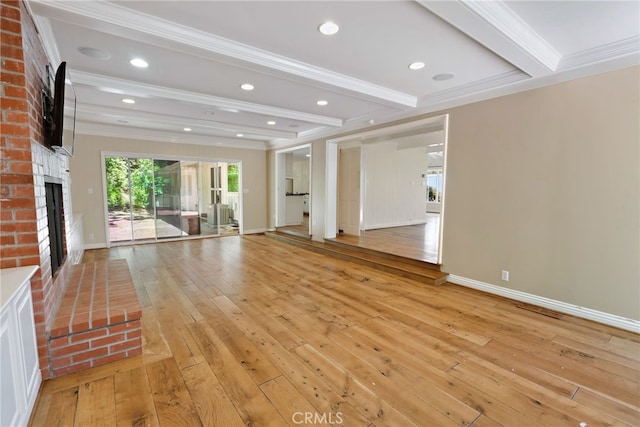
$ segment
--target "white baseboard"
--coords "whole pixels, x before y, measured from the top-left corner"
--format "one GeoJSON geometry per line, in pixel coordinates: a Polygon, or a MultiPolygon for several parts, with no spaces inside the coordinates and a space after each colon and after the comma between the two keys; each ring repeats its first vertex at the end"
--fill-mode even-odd
{"type": "Polygon", "coordinates": [[[452,283],[508,298],[514,300],[531,304],[563,313],[590,320],[636,333],[640,333],[640,321],[572,304],[511,289],[506,288],[464,277],[453,275],[448,275],[448,281],[452,283]]]}
{"type": "Polygon", "coordinates": [[[427,223],[427,219],[425,217],[424,219],[410,220],[391,223],[380,224],[366,225],[363,230],[369,230],[386,228],[397,227],[407,226],[414,225],[423,224],[427,223]]]}
{"type": "Polygon", "coordinates": [[[256,229],[244,230],[243,233],[244,235],[251,234],[256,234],[263,233],[270,230],[266,228],[258,228],[260,229],[256,229]]]}
{"type": "Polygon", "coordinates": [[[84,250],[96,249],[100,249],[107,248],[106,244],[102,243],[95,243],[91,244],[84,244],[84,250]]]}

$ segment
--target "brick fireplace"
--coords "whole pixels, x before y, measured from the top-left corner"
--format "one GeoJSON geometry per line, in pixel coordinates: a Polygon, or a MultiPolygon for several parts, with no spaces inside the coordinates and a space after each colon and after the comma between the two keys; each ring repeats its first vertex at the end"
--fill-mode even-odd
{"type": "Polygon", "coordinates": [[[83,249],[68,247],[74,225],[69,187],[68,158],[57,154],[44,147],[41,105],[41,91],[48,79],[46,67],[49,63],[31,17],[22,2],[5,0],[0,0],[1,62],[1,104],[2,126],[0,130],[0,268],[36,265],[40,267],[31,281],[40,368],[44,379],[51,377],[49,353],[47,343],[47,332],[57,309],[66,280],[73,251],[83,249]],[[45,181],[59,183],[63,209],[61,223],[63,261],[56,273],[52,275],[45,181]]]}

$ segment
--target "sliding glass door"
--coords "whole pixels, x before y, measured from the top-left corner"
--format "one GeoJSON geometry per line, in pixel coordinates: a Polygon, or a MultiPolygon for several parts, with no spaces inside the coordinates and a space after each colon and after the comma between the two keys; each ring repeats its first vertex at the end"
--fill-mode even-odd
{"type": "Polygon", "coordinates": [[[140,158],[117,156],[105,156],[105,167],[109,241],[116,244],[205,235],[237,234],[239,227],[239,167],[238,163],[188,161],[180,160],[140,158]]]}
{"type": "Polygon", "coordinates": [[[153,164],[151,159],[118,157],[107,157],[105,160],[108,219],[109,223],[109,238],[111,242],[126,242],[150,240],[155,239],[155,234],[153,199],[153,164]]]}
{"type": "Polygon", "coordinates": [[[155,239],[155,229],[153,220],[154,216],[153,195],[153,160],[144,158],[128,158],[130,175],[130,187],[131,203],[133,238],[134,241],[146,241],[155,239]]]}
{"type": "Polygon", "coordinates": [[[156,211],[155,223],[156,225],[156,235],[158,239],[169,238],[173,238],[182,236],[181,220],[181,204],[180,181],[181,175],[180,161],[172,160],[154,160],[155,207],[156,211]]]}

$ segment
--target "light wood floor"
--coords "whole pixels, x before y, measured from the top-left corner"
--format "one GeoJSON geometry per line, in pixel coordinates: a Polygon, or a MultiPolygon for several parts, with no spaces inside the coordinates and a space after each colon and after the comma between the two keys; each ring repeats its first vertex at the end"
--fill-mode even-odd
{"type": "Polygon", "coordinates": [[[263,236],[249,236],[196,240],[88,251],[85,259],[127,258],[143,307],[143,355],[44,383],[31,426],[280,426],[319,425],[370,426],[568,426],[639,425],[640,337],[620,330],[526,306],[453,285],[434,287],[297,248],[263,236]]]}
{"type": "Polygon", "coordinates": [[[310,232],[309,225],[309,215],[304,213],[302,223],[299,225],[286,226],[282,227],[277,227],[277,231],[286,233],[306,238],[310,238],[312,236],[308,233],[310,232]]]}
{"type": "Polygon", "coordinates": [[[440,218],[439,214],[427,214],[428,218],[425,224],[377,229],[363,231],[359,236],[343,234],[336,236],[335,240],[351,245],[383,252],[432,263],[438,264],[439,224],[440,218]]]}

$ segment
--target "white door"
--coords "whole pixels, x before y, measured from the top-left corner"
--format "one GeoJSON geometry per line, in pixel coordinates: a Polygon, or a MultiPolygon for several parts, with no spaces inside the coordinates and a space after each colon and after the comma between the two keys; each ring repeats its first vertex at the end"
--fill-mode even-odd
{"type": "Polygon", "coordinates": [[[338,229],[343,231],[345,234],[356,235],[360,235],[360,193],[361,153],[360,147],[339,149],[338,191],[339,195],[338,204],[338,229]]]}

